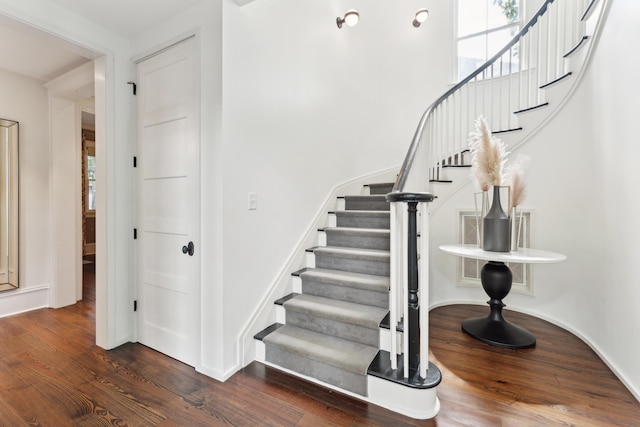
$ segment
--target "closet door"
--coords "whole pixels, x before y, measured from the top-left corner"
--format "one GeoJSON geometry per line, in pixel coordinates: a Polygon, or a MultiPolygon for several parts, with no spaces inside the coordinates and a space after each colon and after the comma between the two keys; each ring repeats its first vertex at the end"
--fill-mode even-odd
{"type": "Polygon", "coordinates": [[[138,341],[143,344],[193,366],[200,362],[200,256],[199,252],[200,220],[199,118],[196,71],[194,66],[195,40],[191,38],[138,63],[137,77],[138,127],[139,220],[138,323],[138,341]]]}

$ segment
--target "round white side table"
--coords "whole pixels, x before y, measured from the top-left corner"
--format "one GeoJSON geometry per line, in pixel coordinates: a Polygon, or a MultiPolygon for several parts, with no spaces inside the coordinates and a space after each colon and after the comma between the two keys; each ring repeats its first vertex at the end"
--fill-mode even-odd
{"type": "Polygon", "coordinates": [[[482,317],[465,319],[462,323],[462,330],[474,338],[491,345],[515,349],[534,347],[536,342],[535,336],[527,330],[508,321],[503,317],[502,310],[505,305],[501,301],[509,294],[512,284],[512,274],[505,262],[524,263],[556,263],[566,260],[566,255],[548,251],[526,248],[521,248],[517,251],[507,252],[497,252],[485,251],[475,245],[452,244],[440,246],[440,250],[446,253],[462,257],[488,261],[481,270],[481,282],[484,289],[490,298],[488,302],[491,311],[487,317],[482,317]]]}

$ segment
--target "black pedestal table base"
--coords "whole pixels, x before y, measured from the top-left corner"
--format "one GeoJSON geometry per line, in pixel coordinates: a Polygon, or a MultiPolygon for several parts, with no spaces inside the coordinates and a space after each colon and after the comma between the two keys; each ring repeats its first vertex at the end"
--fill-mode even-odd
{"type": "Polygon", "coordinates": [[[529,348],[535,346],[536,342],[535,336],[525,329],[506,320],[502,314],[503,304],[502,299],[508,295],[512,284],[512,275],[510,269],[502,262],[489,261],[483,268],[481,272],[481,281],[484,289],[491,299],[487,302],[490,307],[490,314],[486,317],[482,317],[465,319],[462,323],[462,330],[474,338],[491,345],[514,349],[529,348]]]}

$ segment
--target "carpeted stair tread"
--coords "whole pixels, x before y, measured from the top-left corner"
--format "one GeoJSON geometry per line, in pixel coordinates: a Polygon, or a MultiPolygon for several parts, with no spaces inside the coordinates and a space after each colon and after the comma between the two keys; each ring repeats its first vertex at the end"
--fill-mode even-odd
{"type": "Polygon", "coordinates": [[[328,227],[323,229],[326,235],[326,245],[333,246],[357,248],[386,250],[390,250],[390,233],[389,229],[375,228],[335,227],[328,227]]]}
{"type": "Polygon", "coordinates": [[[385,195],[388,193],[392,191],[395,184],[395,182],[387,182],[383,183],[374,183],[368,184],[368,186],[370,190],[370,194],[374,195],[375,194],[381,194],[385,195]]]}
{"type": "Polygon", "coordinates": [[[284,325],[265,337],[264,341],[266,346],[275,346],[286,350],[289,354],[316,361],[366,377],[368,368],[378,352],[378,348],[346,340],[288,325],[284,325]]]}
{"type": "Polygon", "coordinates": [[[386,315],[388,311],[387,309],[317,296],[302,294],[285,302],[284,306],[287,311],[298,312],[306,314],[352,325],[355,325],[377,330],[382,320],[386,315]]]}
{"type": "Polygon", "coordinates": [[[381,194],[374,194],[372,195],[350,195],[345,196],[344,195],[345,199],[360,200],[379,201],[383,201],[382,200],[386,201],[386,199],[385,195],[381,194]]]}
{"type": "Polygon", "coordinates": [[[351,302],[388,309],[389,297],[389,276],[375,275],[365,272],[354,272],[335,269],[330,266],[323,268],[319,266],[315,268],[309,268],[299,274],[302,284],[302,293],[351,302]]]}
{"type": "Polygon", "coordinates": [[[365,228],[349,227],[327,227],[323,229],[327,233],[337,233],[354,236],[364,236],[381,237],[385,237],[389,238],[390,234],[390,230],[386,229],[365,228]]]}
{"type": "Polygon", "coordinates": [[[307,278],[319,282],[335,285],[378,292],[388,292],[390,284],[389,277],[380,276],[336,270],[317,268],[310,268],[301,273],[300,276],[303,280],[307,278]]]}
{"type": "Polygon", "coordinates": [[[390,215],[390,210],[339,210],[332,213],[339,215],[362,216],[377,216],[384,217],[390,215]]]}
{"type": "Polygon", "coordinates": [[[336,222],[339,227],[366,228],[389,229],[390,225],[390,210],[342,210],[334,212],[336,216],[336,222]]]}
{"type": "Polygon", "coordinates": [[[380,261],[390,261],[390,251],[386,250],[370,249],[364,249],[329,246],[322,246],[316,248],[313,250],[314,254],[325,254],[352,259],[380,261]]]}
{"type": "Polygon", "coordinates": [[[346,246],[323,246],[314,248],[313,253],[315,256],[315,267],[322,268],[383,276],[389,276],[390,268],[390,254],[389,250],[383,249],[357,248],[346,246]]]}
{"type": "Polygon", "coordinates": [[[390,210],[388,201],[386,200],[385,195],[379,194],[381,195],[363,195],[345,196],[345,210],[377,210],[386,211],[390,210]]]}

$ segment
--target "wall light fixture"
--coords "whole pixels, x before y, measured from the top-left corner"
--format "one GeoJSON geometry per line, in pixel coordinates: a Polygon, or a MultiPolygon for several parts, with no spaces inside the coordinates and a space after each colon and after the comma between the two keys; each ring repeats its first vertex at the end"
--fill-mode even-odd
{"type": "Polygon", "coordinates": [[[413,21],[413,26],[417,28],[420,27],[421,24],[426,21],[429,16],[429,11],[425,8],[421,8],[416,12],[415,17],[413,21]]]}
{"type": "Polygon", "coordinates": [[[339,17],[338,16],[336,20],[338,28],[342,28],[343,24],[345,24],[350,27],[354,26],[358,23],[359,19],[359,14],[356,10],[350,9],[352,10],[347,11],[344,16],[343,18],[339,17]]]}

